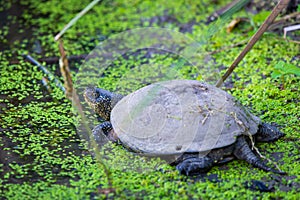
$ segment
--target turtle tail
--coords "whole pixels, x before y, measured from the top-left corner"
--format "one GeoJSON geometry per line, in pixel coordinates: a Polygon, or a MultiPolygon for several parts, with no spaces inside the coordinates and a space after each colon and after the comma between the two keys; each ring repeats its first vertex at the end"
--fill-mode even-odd
{"type": "Polygon", "coordinates": [[[258,142],[269,142],[274,141],[284,136],[284,135],[285,134],[280,131],[274,126],[270,124],[266,123],[261,123],[263,124],[259,125],[259,129],[258,130],[256,135],[255,133],[255,137],[258,142]]]}
{"type": "Polygon", "coordinates": [[[239,159],[244,160],[253,166],[261,169],[268,172],[270,171],[275,173],[282,174],[286,174],[285,172],[266,166],[252,151],[249,146],[244,137],[239,137],[237,140],[236,147],[235,145],[234,155],[239,159]]]}

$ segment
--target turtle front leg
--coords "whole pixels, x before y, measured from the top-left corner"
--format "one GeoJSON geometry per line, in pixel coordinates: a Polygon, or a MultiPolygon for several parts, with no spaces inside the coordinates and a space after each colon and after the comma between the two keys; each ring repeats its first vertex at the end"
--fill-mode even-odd
{"type": "Polygon", "coordinates": [[[107,139],[110,141],[114,142],[118,142],[118,138],[113,129],[112,124],[108,121],[105,122],[101,124],[96,126],[92,131],[92,133],[97,144],[101,144],[105,143],[107,139]],[[105,134],[106,138],[103,137],[105,134]]]}
{"type": "Polygon", "coordinates": [[[270,171],[275,173],[282,174],[286,174],[285,172],[274,169],[265,165],[251,150],[249,146],[244,137],[238,137],[237,140],[235,147],[234,154],[238,159],[243,160],[244,160],[253,166],[261,169],[268,172],[270,171]]]}
{"type": "Polygon", "coordinates": [[[188,176],[193,175],[195,175],[209,171],[213,165],[213,162],[211,158],[207,157],[192,157],[184,160],[177,165],[176,168],[180,173],[188,176]]]}
{"type": "Polygon", "coordinates": [[[284,136],[284,133],[283,133],[276,128],[276,127],[266,123],[262,123],[259,127],[257,134],[255,134],[255,139],[259,142],[269,142],[274,141],[278,139],[283,136],[284,136]]]}

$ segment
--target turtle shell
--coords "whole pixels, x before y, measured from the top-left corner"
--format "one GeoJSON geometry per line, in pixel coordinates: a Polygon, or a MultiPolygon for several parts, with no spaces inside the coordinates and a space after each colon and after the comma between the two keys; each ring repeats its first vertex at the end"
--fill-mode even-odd
{"type": "Polygon", "coordinates": [[[201,82],[193,80],[172,80],[153,84],[142,88],[128,95],[118,102],[111,112],[111,122],[115,132],[123,144],[134,151],[154,155],[171,155],[180,154],[186,152],[205,152],[230,145],[236,141],[236,137],[245,134],[249,134],[253,135],[257,132],[260,119],[252,114],[234,99],[235,98],[226,92],[214,86],[201,82]]]}

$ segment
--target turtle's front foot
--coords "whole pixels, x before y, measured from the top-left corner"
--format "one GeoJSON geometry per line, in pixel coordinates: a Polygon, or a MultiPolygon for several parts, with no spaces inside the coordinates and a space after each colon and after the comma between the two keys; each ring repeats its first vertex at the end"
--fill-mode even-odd
{"type": "Polygon", "coordinates": [[[118,139],[113,130],[112,124],[108,121],[105,122],[95,127],[92,131],[92,133],[97,144],[99,144],[106,143],[108,138],[109,141],[116,142],[118,141],[118,139]]]}
{"type": "Polygon", "coordinates": [[[211,158],[207,157],[191,157],[193,158],[189,158],[183,161],[176,166],[177,170],[179,170],[180,173],[188,176],[193,175],[195,175],[206,172],[213,166],[213,162],[211,158]]]}

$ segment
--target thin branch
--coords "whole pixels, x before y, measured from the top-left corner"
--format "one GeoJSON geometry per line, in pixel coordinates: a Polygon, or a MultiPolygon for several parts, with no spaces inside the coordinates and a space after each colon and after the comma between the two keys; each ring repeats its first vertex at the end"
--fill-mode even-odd
{"type": "Polygon", "coordinates": [[[62,35],[73,25],[86,13],[96,4],[101,0],[95,0],[92,2],[87,6],[79,13],[61,30],[55,37],[55,41],[56,41],[60,38],[61,38],[62,35]]]}
{"type": "Polygon", "coordinates": [[[220,87],[223,83],[233,71],[240,62],[245,56],[252,48],[254,45],[260,38],[270,25],[275,19],[278,15],[288,4],[290,0],[280,0],[271,13],[258,30],[252,37],[246,46],[243,50],[234,61],[232,64],[225,73],[219,80],[216,85],[216,87],[220,87]]]}
{"type": "Polygon", "coordinates": [[[66,91],[65,93],[67,97],[67,98],[72,99],[73,84],[71,75],[69,67],[68,60],[66,56],[66,53],[64,49],[62,40],[60,38],[59,43],[59,51],[61,55],[61,58],[59,60],[60,70],[62,75],[64,79],[64,83],[66,91]]]}

